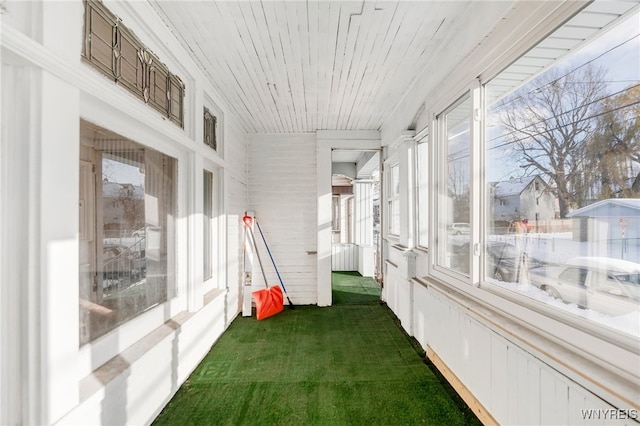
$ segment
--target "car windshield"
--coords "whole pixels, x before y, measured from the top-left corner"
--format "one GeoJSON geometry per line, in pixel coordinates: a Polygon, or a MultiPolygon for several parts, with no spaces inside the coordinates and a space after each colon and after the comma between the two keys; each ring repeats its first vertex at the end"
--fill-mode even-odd
{"type": "Polygon", "coordinates": [[[618,274],[614,275],[615,279],[622,284],[629,293],[635,298],[640,298],[640,273],[631,273],[629,274],[618,274]]]}

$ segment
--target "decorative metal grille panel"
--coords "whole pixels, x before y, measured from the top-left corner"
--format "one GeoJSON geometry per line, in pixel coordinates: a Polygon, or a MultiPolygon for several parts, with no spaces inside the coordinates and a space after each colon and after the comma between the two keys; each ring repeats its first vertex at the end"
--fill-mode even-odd
{"type": "Polygon", "coordinates": [[[85,13],[84,40],[82,56],[91,65],[168,118],[180,127],[184,127],[184,102],[185,86],[179,77],[172,74],[156,55],[146,48],[126,26],[100,2],[96,0],[85,0],[85,13]]]}
{"type": "Polygon", "coordinates": [[[217,119],[205,106],[204,111],[204,143],[212,148],[212,149],[217,150],[216,129],[217,119]]]}

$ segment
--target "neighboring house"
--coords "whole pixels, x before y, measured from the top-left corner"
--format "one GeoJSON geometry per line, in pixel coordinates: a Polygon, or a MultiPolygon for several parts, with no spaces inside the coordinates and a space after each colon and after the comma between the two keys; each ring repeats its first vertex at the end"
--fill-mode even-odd
{"type": "Polygon", "coordinates": [[[103,219],[105,229],[116,231],[122,231],[121,224],[126,223],[129,229],[133,229],[144,224],[144,191],[143,187],[127,183],[122,183],[103,181],[102,188],[104,202],[103,207],[103,219]]]}
{"type": "MultiPolygon", "coordinates": [[[[630,251],[637,252],[640,239],[640,199],[634,198],[612,198],[593,203],[569,213],[568,217],[574,218],[573,238],[577,241],[589,241],[592,248],[600,252],[589,253],[589,255],[598,255],[613,256],[632,259],[630,251]]],[[[635,256],[640,254],[635,252],[635,256]]]]}
{"type": "Polygon", "coordinates": [[[547,221],[555,218],[556,202],[556,198],[548,186],[538,175],[521,178],[513,178],[507,181],[492,183],[493,201],[492,207],[493,211],[492,219],[496,222],[510,223],[524,219],[528,219],[529,223],[537,221],[547,221]]]}

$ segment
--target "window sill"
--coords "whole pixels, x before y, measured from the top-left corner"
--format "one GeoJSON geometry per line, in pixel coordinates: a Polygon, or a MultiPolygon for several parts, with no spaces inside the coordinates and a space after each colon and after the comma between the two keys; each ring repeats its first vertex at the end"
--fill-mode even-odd
{"type": "Polygon", "coordinates": [[[418,255],[427,255],[429,252],[428,248],[426,247],[419,246],[413,248],[414,252],[418,255]]]}
{"type": "MultiPolygon", "coordinates": [[[[111,359],[94,370],[93,372],[82,379],[79,384],[80,402],[84,402],[117,378],[138,361],[146,354],[165,339],[187,324],[190,319],[197,315],[198,312],[192,312],[182,311],[158,327],[111,359]]],[[[204,295],[204,302],[205,306],[220,297],[224,297],[225,290],[218,289],[214,289],[204,295]]]]}
{"type": "Polygon", "coordinates": [[[388,234],[383,237],[383,239],[386,241],[392,244],[394,244],[398,243],[400,239],[399,235],[388,234]]]}

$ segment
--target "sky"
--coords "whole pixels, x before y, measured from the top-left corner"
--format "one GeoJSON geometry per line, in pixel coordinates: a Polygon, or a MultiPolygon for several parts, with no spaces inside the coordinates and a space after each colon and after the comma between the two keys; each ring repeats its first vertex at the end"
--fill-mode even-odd
{"type": "Polygon", "coordinates": [[[619,90],[635,82],[640,81],[640,10],[616,26],[615,26],[603,36],[599,37],[583,47],[561,65],[566,65],[584,63],[593,59],[595,63],[606,68],[610,81],[617,82],[613,87],[619,90]],[[612,50],[614,46],[620,45],[612,50]]]}
{"type": "MultiPolygon", "coordinates": [[[[604,34],[585,44],[555,65],[566,71],[574,69],[590,61],[595,65],[603,67],[606,71],[609,92],[613,94],[640,82],[640,10],[628,17],[608,30],[604,34]]],[[[524,172],[510,156],[509,145],[500,148],[488,151],[487,181],[492,182],[507,180],[512,176],[518,177],[524,172]]],[[[505,139],[495,139],[495,134],[489,129],[487,140],[490,147],[492,138],[495,144],[505,144],[505,139]]],[[[529,83],[532,89],[534,84],[529,83]]]]}
{"type": "Polygon", "coordinates": [[[103,180],[105,179],[111,182],[115,182],[123,184],[132,184],[136,186],[144,187],[145,177],[143,173],[141,173],[139,168],[134,166],[107,158],[103,158],[102,168],[103,180]]]}

